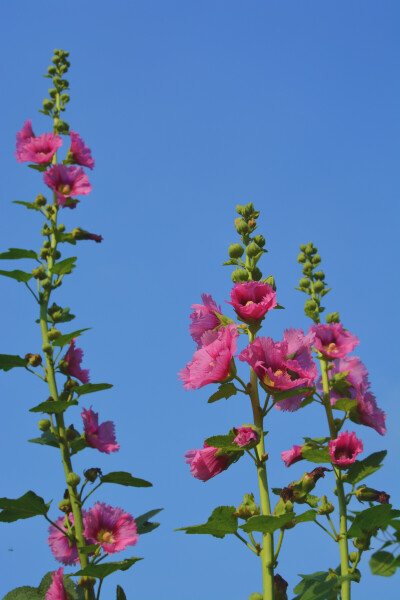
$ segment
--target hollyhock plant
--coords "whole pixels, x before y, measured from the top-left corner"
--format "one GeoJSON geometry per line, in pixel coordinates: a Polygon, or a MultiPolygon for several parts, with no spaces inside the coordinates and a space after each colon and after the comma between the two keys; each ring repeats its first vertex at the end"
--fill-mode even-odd
{"type": "Polygon", "coordinates": [[[72,161],[75,163],[88,168],[93,169],[95,165],[94,159],[93,159],[90,148],[86,146],[84,142],[78,133],[71,130],[70,132],[71,144],[69,152],[70,152],[72,161]]]}
{"type": "Polygon", "coordinates": [[[243,426],[234,429],[236,436],[233,442],[241,447],[245,447],[251,444],[253,445],[258,443],[259,437],[258,433],[250,426],[243,426]]]}
{"type": "Polygon", "coordinates": [[[343,325],[340,323],[333,322],[326,325],[320,323],[313,325],[309,330],[315,334],[314,344],[317,350],[324,356],[330,359],[343,358],[348,354],[353,351],[355,347],[359,344],[358,338],[349,332],[343,329],[343,325]]]}
{"type": "Polygon", "coordinates": [[[69,600],[63,583],[63,573],[64,569],[62,567],[54,572],[52,576],[52,582],[47,592],[46,593],[45,600],[69,600]]]}
{"type": "Polygon", "coordinates": [[[204,448],[200,449],[190,450],[185,453],[186,462],[190,465],[190,471],[194,477],[204,482],[205,482],[214,477],[229,467],[231,461],[229,455],[216,455],[219,449],[208,445],[204,442],[204,448]]]}
{"type": "Polygon", "coordinates": [[[287,468],[293,464],[302,460],[304,460],[302,454],[302,452],[303,446],[293,445],[293,447],[289,450],[281,452],[281,457],[287,468]]]}
{"type": "MultiPolygon", "coordinates": [[[[67,517],[72,526],[74,525],[74,518],[71,512],[68,516],[61,516],[55,521],[55,525],[50,525],[48,529],[49,535],[47,542],[54,556],[57,560],[65,565],[78,564],[79,560],[76,544],[71,541],[63,532],[68,533],[68,529],[65,523],[67,517]]],[[[86,513],[82,512],[85,520],[86,513]]]]}
{"type": "Polygon", "coordinates": [[[79,348],[75,347],[76,337],[70,343],[69,348],[64,358],[65,368],[66,372],[72,377],[76,377],[78,379],[83,383],[89,383],[89,370],[85,370],[81,368],[81,365],[83,357],[83,350],[79,348]]]}
{"type": "Polygon", "coordinates": [[[202,346],[201,339],[204,333],[212,330],[218,327],[221,323],[216,314],[221,314],[221,307],[217,305],[210,294],[202,294],[201,299],[202,297],[203,304],[196,304],[192,305],[193,312],[190,316],[191,321],[189,329],[193,340],[197,343],[199,349],[202,346]]]}
{"type": "Polygon", "coordinates": [[[62,145],[62,141],[61,137],[52,133],[45,133],[37,137],[30,137],[20,140],[17,139],[17,149],[15,153],[18,163],[29,162],[39,164],[46,164],[50,163],[54,155],[62,145]]]}
{"type": "Polygon", "coordinates": [[[98,422],[98,414],[90,409],[89,410],[83,409],[81,415],[83,419],[84,425],[85,438],[88,445],[99,450],[100,451],[109,454],[118,451],[120,446],[116,441],[115,432],[115,424],[111,421],[106,421],[99,425],[98,422]]]}
{"type": "Polygon", "coordinates": [[[231,292],[231,302],[229,302],[233,307],[236,313],[241,320],[247,323],[252,323],[257,322],[264,318],[265,314],[270,310],[277,306],[276,294],[272,287],[267,283],[251,281],[250,282],[236,283],[231,292]]]}
{"type": "Polygon", "coordinates": [[[26,120],[23,126],[20,131],[18,131],[16,135],[17,145],[17,152],[18,150],[18,142],[23,142],[33,137],[35,137],[32,129],[31,120],[29,119],[30,120],[26,120]]]}
{"type": "Polygon", "coordinates": [[[101,502],[97,502],[87,513],[85,521],[85,535],[90,543],[100,545],[106,554],[113,554],[125,550],[127,546],[136,544],[139,538],[135,521],[132,515],[125,513],[121,508],[114,508],[101,502]]]}
{"type": "Polygon", "coordinates": [[[45,184],[49,186],[56,194],[58,204],[63,207],[68,206],[73,206],[67,204],[67,199],[77,195],[87,195],[93,190],[86,174],[81,167],[62,165],[57,164],[51,167],[43,176],[45,184]]]}
{"type": "Polygon", "coordinates": [[[363,451],[363,444],[361,440],[357,438],[355,432],[344,431],[337,438],[329,441],[329,453],[333,463],[342,467],[346,467],[355,462],[357,455],[363,451]]]}
{"type": "Polygon", "coordinates": [[[238,333],[236,325],[229,325],[220,329],[217,331],[206,331],[201,338],[202,347],[195,352],[192,361],[188,363],[184,369],[180,371],[179,378],[183,380],[183,384],[186,390],[200,388],[209,383],[221,382],[229,377],[232,358],[237,349],[237,341],[238,333]]]}
{"type": "Polygon", "coordinates": [[[381,435],[385,435],[387,430],[385,425],[386,415],[377,405],[376,398],[372,392],[367,391],[362,395],[357,395],[357,406],[355,410],[355,420],[361,424],[373,428],[381,435]]]}
{"type": "Polygon", "coordinates": [[[99,243],[103,241],[103,237],[101,235],[90,233],[86,231],[79,228],[76,228],[72,231],[72,235],[75,240],[91,240],[97,242],[95,243],[99,243]]]}

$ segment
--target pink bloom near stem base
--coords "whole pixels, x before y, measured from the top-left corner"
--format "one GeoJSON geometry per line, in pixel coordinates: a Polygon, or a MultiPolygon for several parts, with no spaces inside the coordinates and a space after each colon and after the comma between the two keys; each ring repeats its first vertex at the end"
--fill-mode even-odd
{"type": "Polygon", "coordinates": [[[45,596],[45,600],[69,600],[63,583],[63,573],[64,569],[62,567],[54,572],[52,576],[52,582],[45,596]]]}
{"type": "Polygon", "coordinates": [[[190,465],[190,471],[194,477],[203,481],[203,482],[207,481],[228,468],[230,463],[230,459],[229,456],[217,456],[218,448],[215,448],[204,443],[204,449],[190,450],[185,453],[186,462],[190,465]]]}
{"type": "Polygon", "coordinates": [[[58,204],[63,207],[67,205],[69,207],[73,206],[67,204],[67,199],[77,195],[87,195],[93,190],[86,174],[81,167],[62,165],[54,165],[49,170],[44,173],[44,181],[56,194],[58,204]]]}
{"type": "Polygon", "coordinates": [[[333,463],[339,466],[345,467],[355,462],[357,455],[363,451],[363,442],[357,438],[355,432],[344,431],[336,439],[329,442],[329,453],[333,463]]]}
{"type": "Polygon", "coordinates": [[[77,164],[88,168],[93,169],[95,165],[93,157],[92,157],[90,148],[86,146],[79,134],[70,130],[71,144],[69,152],[71,153],[73,162],[77,164]]]}
{"type": "MultiPolygon", "coordinates": [[[[66,535],[65,535],[58,529],[51,524],[48,530],[50,535],[47,541],[56,560],[66,565],[76,564],[79,560],[76,545],[71,542],[66,535]]],[[[66,517],[60,516],[55,522],[58,527],[67,533],[68,530],[64,523],[66,517]]],[[[72,513],[68,515],[68,519],[73,526],[74,520],[72,513]]],[[[82,513],[84,518],[86,513],[82,513]]]]}
{"type": "Polygon", "coordinates": [[[89,410],[83,409],[81,415],[83,419],[85,436],[87,444],[93,448],[95,448],[102,452],[109,454],[109,453],[118,451],[120,445],[116,443],[115,432],[115,427],[113,422],[107,421],[99,425],[98,422],[98,414],[90,409],[89,410]]]}
{"type": "Polygon", "coordinates": [[[343,330],[343,325],[340,323],[331,323],[327,325],[321,324],[314,324],[309,331],[315,333],[315,337],[314,344],[317,350],[324,356],[331,359],[343,358],[352,351],[359,342],[358,338],[348,331],[343,330]]]}
{"type": "Polygon", "coordinates": [[[204,333],[212,330],[219,326],[220,322],[215,313],[221,314],[221,307],[218,307],[210,294],[202,294],[201,298],[204,304],[194,304],[191,308],[195,311],[190,315],[191,323],[189,329],[192,338],[197,344],[199,349],[201,346],[201,338],[204,333]]]}
{"type": "Polygon", "coordinates": [[[78,379],[83,383],[89,383],[89,370],[85,370],[81,369],[81,364],[83,357],[83,353],[82,349],[75,347],[75,343],[76,337],[71,342],[68,350],[64,358],[64,362],[66,363],[66,371],[69,375],[78,379]]]}
{"type": "Polygon", "coordinates": [[[112,554],[126,549],[128,545],[135,545],[139,538],[135,521],[133,517],[119,508],[114,508],[104,503],[97,502],[87,513],[85,521],[85,536],[90,543],[101,545],[105,553],[112,554]]]}
{"type": "Polygon", "coordinates": [[[246,323],[253,323],[261,320],[269,310],[273,309],[277,304],[275,292],[270,284],[252,281],[243,283],[236,283],[231,292],[231,304],[239,318],[246,323]]]}
{"type": "Polygon", "coordinates": [[[284,451],[281,453],[281,457],[286,466],[287,467],[288,467],[297,462],[303,460],[302,453],[302,446],[294,445],[293,446],[290,450],[284,451]]]}

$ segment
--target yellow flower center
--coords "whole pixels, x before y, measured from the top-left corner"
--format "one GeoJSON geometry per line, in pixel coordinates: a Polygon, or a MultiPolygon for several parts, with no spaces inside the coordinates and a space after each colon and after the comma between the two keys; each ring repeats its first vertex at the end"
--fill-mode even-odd
{"type": "Polygon", "coordinates": [[[245,306],[250,306],[248,305],[254,304],[254,302],[250,300],[246,302],[245,306]]]}
{"type": "Polygon", "coordinates": [[[63,195],[67,196],[70,194],[71,190],[71,186],[68,184],[60,184],[58,188],[58,192],[63,195]]]}
{"type": "Polygon", "coordinates": [[[112,533],[108,531],[101,529],[103,530],[100,530],[97,537],[97,541],[106,543],[110,543],[113,542],[112,535],[112,533]]]}
{"type": "Polygon", "coordinates": [[[328,353],[332,353],[336,351],[336,344],[332,342],[328,345],[324,346],[324,348],[328,353]]]}

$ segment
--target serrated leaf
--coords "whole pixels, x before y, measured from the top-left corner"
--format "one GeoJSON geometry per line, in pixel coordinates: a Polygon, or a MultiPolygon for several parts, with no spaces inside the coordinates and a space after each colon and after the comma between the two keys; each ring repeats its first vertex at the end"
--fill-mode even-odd
{"type": "Polygon", "coordinates": [[[231,383],[224,383],[220,385],[217,391],[213,394],[212,394],[208,400],[208,403],[212,403],[219,400],[223,398],[227,399],[236,394],[238,392],[237,391],[234,384],[230,382],[231,383]]]}
{"type": "Polygon", "coordinates": [[[137,517],[135,517],[135,520],[137,528],[137,534],[142,535],[148,533],[152,531],[161,524],[154,522],[150,522],[150,519],[164,509],[154,509],[137,517]]]}
{"type": "Polygon", "coordinates": [[[228,534],[233,534],[237,531],[238,523],[238,519],[233,515],[236,511],[236,507],[232,506],[221,506],[216,508],[208,519],[206,523],[199,525],[184,527],[174,530],[177,531],[184,531],[188,534],[208,534],[218,538],[222,538],[228,534]]]}
{"type": "Polygon", "coordinates": [[[317,463],[331,463],[331,459],[329,453],[329,448],[322,448],[318,449],[302,450],[302,457],[310,462],[317,463]]]}
{"type": "Polygon", "coordinates": [[[83,569],[71,575],[75,576],[89,576],[94,577],[99,579],[103,579],[109,575],[117,571],[126,571],[142,558],[131,557],[133,558],[126,559],[122,561],[113,562],[97,564],[90,564],[83,569]]]}
{"type": "Polygon", "coordinates": [[[74,338],[78,337],[84,332],[90,329],[91,328],[85,328],[83,329],[74,331],[74,332],[67,334],[62,335],[57,338],[53,341],[53,346],[62,347],[67,344],[71,342],[74,338]]]}
{"type": "Polygon", "coordinates": [[[248,533],[253,532],[272,533],[277,530],[281,528],[285,525],[291,522],[297,516],[293,513],[287,513],[280,516],[266,515],[260,515],[254,516],[249,518],[245,524],[239,527],[248,533]]]}
{"type": "Polygon", "coordinates": [[[96,384],[88,383],[89,384],[84,384],[74,388],[74,392],[79,396],[90,393],[92,393],[112,388],[113,384],[104,383],[100,383],[96,384]]]}
{"type": "Polygon", "coordinates": [[[151,483],[143,479],[133,477],[130,473],[122,471],[118,471],[114,472],[111,472],[101,477],[101,483],[112,483],[126,486],[139,487],[150,487],[153,485],[151,483]]]}
{"type": "Polygon", "coordinates": [[[124,591],[121,586],[117,585],[116,596],[116,600],[127,600],[126,596],[124,592],[124,591]]]}
{"type": "Polygon", "coordinates": [[[348,531],[348,538],[357,537],[361,537],[366,534],[370,533],[374,534],[378,528],[387,526],[393,517],[395,512],[390,504],[383,504],[374,506],[357,513],[348,531]]]}
{"type": "Polygon", "coordinates": [[[39,593],[37,588],[35,588],[28,586],[23,586],[12,590],[4,596],[3,600],[43,600],[44,597],[39,593]]]}
{"type": "Polygon", "coordinates": [[[393,576],[396,571],[397,565],[396,557],[389,552],[383,551],[376,551],[371,557],[369,563],[371,571],[374,575],[378,575],[387,577],[393,576]]]}
{"type": "Polygon", "coordinates": [[[52,270],[52,272],[59,275],[69,273],[76,265],[74,264],[77,259],[77,257],[69,257],[53,265],[52,270]]]}
{"type": "Polygon", "coordinates": [[[355,461],[349,468],[345,482],[351,484],[355,484],[361,481],[381,468],[382,464],[381,464],[388,451],[384,450],[372,454],[363,460],[359,461],[355,461]]]}
{"type": "Polygon", "coordinates": [[[304,522],[315,521],[317,516],[317,512],[313,510],[309,510],[304,512],[299,515],[296,515],[294,520],[296,524],[304,522]]]}
{"type": "Polygon", "coordinates": [[[0,270],[0,275],[11,278],[19,282],[27,283],[32,277],[32,274],[19,270],[8,271],[4,270],[0,270]]]}
{"type": "Polygon", "coordinates": [[[19,201],[17,200],[12,202],[16,204],[22,205],[31,210],[40,211],[40,207],[37,206],[33,203],[23,201],[19,201]]]}
{"type": "Polygon", "coordinates": [[[11,522],[22,519],[30,518],[39,515],[46,515],[50,507],[50,503],[46,504],[42,498],[38,496],[32,491],[29,491],[18,499],[0,498],[0,508],[2,511],[0,514],[0,521],[5,522],[11,522]]]}
{"type": "Polygon", "coordinates": [[[221,449],[232,451],[243,452],[242,448],[233,442],[236,436],[232,431],[227,435],[220,435],[212,436],[206,439],[205,442],[208,446],[210,446],[221,449]]]}
{"type": "Polygon", "coordinates": [[[27,366],[27,360],[17,355],[0,354],[0,370],[8,371],[13,368],[18,367],[23,367],[27,366]]]}
{"type": "Polygon", "coordinates": [[[349,411],[354,409],[357,405],[357,399],[339,398],[332,407],[333,409],[340,410],[345,412],[349,412],[349,411]]]}
{"type": "Polygon", "coordinates": [[[26,259],[24,258],[33,259],[37,259],[38,257],[37,253],[32,250],[28,250],[16,248],[10,248],[7,252],[0,253],[0,260],[5,260],[26,259]]]}
{"type": "Polygon", "coordinates": [[[29,439],[28,441],[32,443],[35,443],[52,447],[59,448],[59,445],[54,435],[49,431],[45,431],[47,432],[43,432],[40,438],[29,439]]]}
{"type": "Polygon", "coordinates": [[[58,401],[50,402],[46,401],[41,403],[33,408],[29,409],[29,412],[33,412],[35,413],[39,412],[51,414],[59,414],[67,410],[71,406],[79,405],[76,400],[68,401],[58,401]]]}

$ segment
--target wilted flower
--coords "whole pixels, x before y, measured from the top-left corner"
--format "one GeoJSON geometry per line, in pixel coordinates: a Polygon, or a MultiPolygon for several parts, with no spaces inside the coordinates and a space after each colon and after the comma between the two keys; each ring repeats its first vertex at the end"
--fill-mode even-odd
{"type": "Polygon", "coordinates": [[[124,550],[129,545],[135,545],[139,538],[135,521],[132,515],[125,513],[121,508],[114,508],[104,503],[97,502],[87,513],[85,521],[85,536],[90,543],[95,544],[99,544],[107,554],[112,554],[124,550]]]}
{"type": "Polygon", "coordinates": [[[205,482],[228,468],[230,464],[230,458],[228,455],[216,456],[219,449],[208,445],[204,442],[204,448],[200,449],[190,450],[185,453],[186,462],[190,465],[190,470],[194,477],[205,482]]]}
{"type": "Polygon", "coordinates": [[[343,358],[352,351],[359,342],[358,338],[348,331],[343,330],[343,325],[340,323],[333,323],[335,322],[326,325],[322,324],[315,324],[309,330],[315,334],[314,344],[317,350],[324,356],[331,359],[343,358]]]}
{"type": "Polygon", "coordinates": [[[67,353],[64,358],[64,362],[66,363],[66,371],[69,375],[78,379],[83,383],[89,383],[89,370],[85,370],[81,369],[81,364],[83,357],[83,353],[82,349],[75,347],[75,343],[76,337],[70,343],[67,353]]]}
{"type": "Polygon", "coordinates": [[[85,230],[83,230],[79,228],[75,228],[72,232],[72,235],[75,240],[92,240],[96,242],[96,243],[100,243],[104,239],[101,235],[90,233],[85,230]]]}
{"type": "Polygon", "coordinates": [[[109,453],[118,451],[120,445],[116,443],[115,430],[115,424],[111,421],[107,421],[99,425],[98,422],[98,414],[90,409],[89,410],[83,409],[82,416],[84,423],[85,438],[88,445],[99,450],[100,451],[109,454],[109,453]]]}
{"type": "Polygon", "coordinates": [[[336,439],[329,442],[329,453],[334,464],[345,467],[355,462],[357,455],[363,451],[363,442],[357,438],[355,432],[344,431],[336,439]]]}
{"type": "Polygon", "coordinates": [[[54,572],[52,576],[52,582],[47,592],[46,593],[45,600],[69,600],[63,583],[63,572],[64,570],[62,566],[61,568],[54,572]]]}
{"type": "Polygon", "coordinates": [[[202,294],[201,299],[202,297],[203,304],[195,304],[191,307],[194,311],[190,316],[191,321],[189,329],[191,335],[194,341],[198,344],[199,349],[201,346],[201,337],[206,332],[214,329],[221,324],[215,313],[221,314],[221,307],[218,307],[210,294],[202,294]]]}
{"type": "Polygon", "coordinates": [[[71,130],[70,133],[71,140],[71,144],[69,152],[71,153],[73,162],[80,165],[93,169],[95,165],[93,157],[92,157],[90,148],[86,146],[79,134],[71,130]]]}
{"type": "Polygon", "coordinates": [[[260,321],[268,311],[274,308],[277,304],[275,291],[269,284],[255,281],[236,283],[231,292],[231,304],[239,318],[243,321],[249,323],[260,321]]]}

